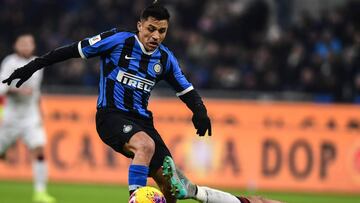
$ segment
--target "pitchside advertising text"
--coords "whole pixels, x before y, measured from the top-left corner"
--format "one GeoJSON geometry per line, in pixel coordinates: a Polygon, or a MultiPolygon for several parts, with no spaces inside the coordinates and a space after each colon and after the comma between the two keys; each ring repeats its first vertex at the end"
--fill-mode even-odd
{"type": "MultiPolygon", "coordinates": [[[[261,189],[283,190],[360,192],[360,142],[359,137],[360,129],[354,125],[360,113],[357,108],[350,106],[333,106],[325,108],[318,105],[277,103],[266,105],[248,102],[242,102],[222,100],[206,100],[213,123],[214,136],[205,138],[196,137],[191,121],[191,114],[182,103],[175,99],[153,99],[150,103],[150,108],[153,112],[155,125],[169,147],[179,167],[183,169],[192,179],[200,184],[209,184],[221,187],[235,187],[240,188],[253,187],[261,189]],[[171,113],[175,108],[177,113],[171,113]],[[326,109],[331,108],[332,112],[326,109]]],[[[45,120],[45,125],[48,135],[48,141],[47,152],[51,171],[50,178],[54,180],[69,181],[118,183],[127,184],[127,171],[130,160],[118,155],[110,149],[103,145],[96,132],[94,120],[96,97],[67,97],[47,96],[43,100],[45,120]],[[58,107],[59,99],[63,105],[58,107]]],[[[0,164],[1,178],[31,179],[30,159],[22,144],[10,150],[9,162],[0,164]]],[[[124,75],[119,79],[129,78],[124,75]]]]}

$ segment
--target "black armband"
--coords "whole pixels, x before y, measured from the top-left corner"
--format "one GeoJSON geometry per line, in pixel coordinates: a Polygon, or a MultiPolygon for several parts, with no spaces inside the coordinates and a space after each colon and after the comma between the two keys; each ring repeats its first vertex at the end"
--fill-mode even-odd
{"type": "Polygon", "coordinates": [[[40,69],[46,66],[48,66],[58,62],[64,61],[71,58],[79,58],[80,56],[79,51],[78,53],[77,43],[73,43],[73,44],[63,46],[51,51],[44,55],[36,58],[31,62],[29,63],[33,63],[33,67],[35,67],[38,69],[40,69]]]}
{"type": "Polygon", "coordinates": [[[204,105],[202,100],[200,96],[196,90],[191,90],[191,91],[183,95],[179,96],[179,97],[187,106],[194,114],[201,113],[205,113],[206,115],[207,111],[205,105],[204,105]]]}

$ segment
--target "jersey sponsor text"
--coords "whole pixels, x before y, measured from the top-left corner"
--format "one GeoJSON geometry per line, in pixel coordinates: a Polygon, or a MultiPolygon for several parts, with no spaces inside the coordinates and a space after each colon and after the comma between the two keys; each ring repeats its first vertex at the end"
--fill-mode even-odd
{"type": "Polygon", "coordinates": [[[117,76],[117,80],[121,83],[127,85],[143,90],[149,93],[154,86],[155,84],[155,82],[129,73],[127,73],[123,71],[119,71],[118,75],[117,76]]]}

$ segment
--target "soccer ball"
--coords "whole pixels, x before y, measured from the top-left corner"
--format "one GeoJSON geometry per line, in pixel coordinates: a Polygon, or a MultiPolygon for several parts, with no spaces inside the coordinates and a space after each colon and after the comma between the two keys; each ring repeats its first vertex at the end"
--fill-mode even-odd
{"type": "Polygon", "coordinates": [[[166,203],[165,197],[161,191],[153,187],[150,186],[147,186],[139,188],[133,192],[129,199],[129,203],[166,203]]]}

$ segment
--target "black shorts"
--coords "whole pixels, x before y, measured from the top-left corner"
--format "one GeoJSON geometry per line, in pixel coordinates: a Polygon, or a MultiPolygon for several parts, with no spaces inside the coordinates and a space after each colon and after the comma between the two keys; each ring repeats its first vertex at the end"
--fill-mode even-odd
{"type": "Polygon", "coordinates": [[[162,165],[165,156],[171,156],[170,152],[160,135],[154,127],[152,119],[144,119],[135,116],[131,116],[126,113],[116,109],[98,109],[96,115],[96,128],[99,135],[102,141],[109,146],[114,150],[120,153],[129,158],[133,158],[133,154],[129,154],[123,150],[123,146],[127,143],[134,134],[138,132],[143,131],[149,135],[153,139],[155,143],[155,151],[150,163],[150,172],[156,172],[162,165]]]}

